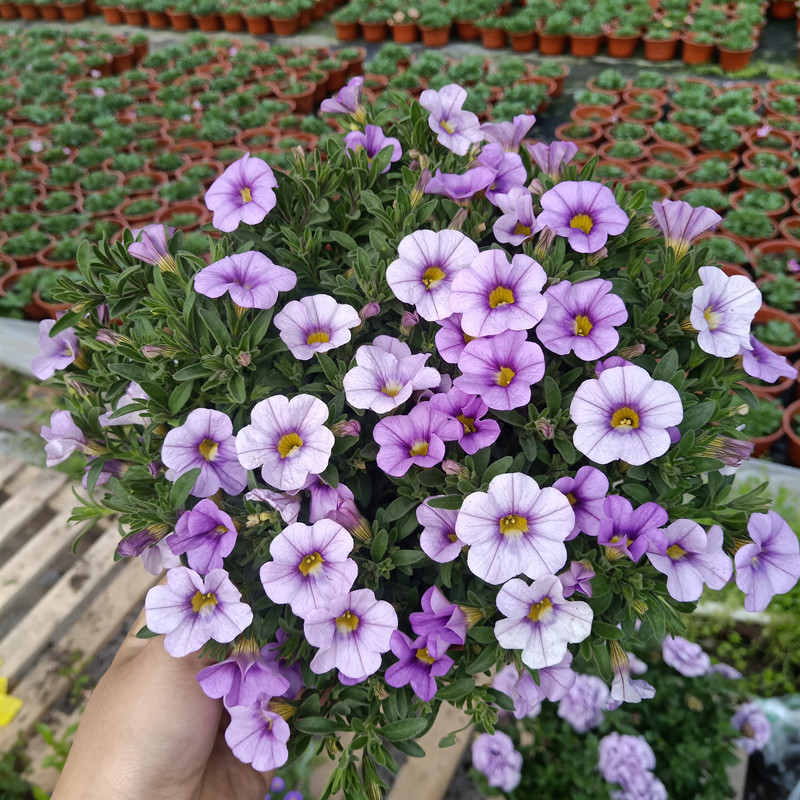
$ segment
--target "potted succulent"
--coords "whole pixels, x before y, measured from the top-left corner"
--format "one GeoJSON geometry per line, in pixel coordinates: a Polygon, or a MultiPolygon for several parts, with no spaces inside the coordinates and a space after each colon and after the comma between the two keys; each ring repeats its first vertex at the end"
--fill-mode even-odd
{"type": "Polygon", "coordinates": [[[749,408],[744,418],[744,433],[754,445],[752,457],[758,457],[767,453],[782,437],[782,424],[784,409],[781,403],[775,398],[760,396],[756,407],[749,408]]]}
{"type": "Polygon", "coordinates": [[[388,37],[390,13],[386,7],[379,4],[368,9],[363,13],[359,20],[362,36],[366,42],[382,42],[388,37]]]}
{"type": "Polygon", "coordinates": [[[714,32],[705,30],[698,30],[690,28],[690,29],[681,33],[680,38],[682,45],[682,52],[681,57],[685,64],[703,64],[708,63],[712,60],[716,47],[717,41],[717,37],[714,32]]]}
{"type": "Polygon", "coordinates": [[[651,22],[643,36],[645,59],[652,61],[664,61],[674,59],[676,54],[679,41],[679,34],[675,29],[664,22],[651,22]]]}
{"type": "Polygon", "coordinates": [[[495,14],[489,14],[478,20],[476,24],[481,36],[481,42],[484,48],[491,49],[499,49],[506,45],[507,36],[505,30],[505,21],[503,17],[495,14]]]}
{"type": "Polygon", "coordinates": [[[788,453],[791,463],[796,467],[800,467],[800,398],[787,406],[784,412],[782,422],[782,429],[788,440],[788,453]]]}
{"type": "Polygon", "coordinates": [[[776,232],[777,227],[773,220],[763,212],[751,210],[740,210],[729,212],[722,224],[723,228],[740,237],[747,243],[752,245],[773,238],[776,232]]]}
{"type": "Polygon", "coordinates": [[[571,55],[578,57],[593,57],[598,54],[604,40],[603,29],[603,20],[600,14],[594,11],[587,11],[582,16],[569,30],[569,41],[571,55]]]}
{"type": "Polygon", "coordinates": [[[566,46],[567,32],[571,29],[572,19],[569,13],[563,10],[556,10],[540,21],[537,31],[539,38],[539,50],[544,55],[559,55],[563,53],[566,46]]]}
{"type": "Polygon", "coordinates": [[[800,350],[800,324],[789,315],[774,309],[762,307],[765,320],[754,325],[753,334],[762,343],[781,355],[790,355],[800,350]]]}
{"type": "Polygon", "coordinates": [[[276,35],[283,36],[293,35],[297,32],[300,13],[299,3],[295,0],[285,0],[281,3],[276,2],[270,3],[269,17],[272,28],[276,35]]]}
{"type": "Polygon", "coordinates": [[[761,279],[758,284],[765,302],[771,307],[790,313],[796,313],[800,303],[800,282],[793,277],[785,275],[780,275],[774,277],[761,279]]]}
{"type": "Polygon", "coordinates": [[[538,18],[527,7],[517,13],[504,18],[504,28],[511,42],[512,49],[516,52],[529,52],[534,49],[536,42],[536,27],[538,23],[538,18]]]}
{"type": "Polygon", "coordinates": [[[641,29],[636,23],[616,20],[605,28],[606,43],[608,55],[617,58],[629,58],[633,56],[641,39],[641,29]]]}
{"type": "Polygon", "coordinates": [[[753,189],[745,187],[732,194],[730,198],[730,204],[735,209],[751,209],[763,212],[775,220],[782,217],[789,208],[789,198],[779,192],[774,191],[764,188],[757,188],[753,189]]]}
{"type": "Polygon", "coordinates": [[[735,23],[727,29],[718,44],[720,69],[730,72],[739,71],[743,69],[749,64],[751,57],[757,46],[752,35],[752,28],[745,23],[741,26],[735,23]]]}
{"type": "Polygon", "coordinates": [[[353,2],[343,6],[331,15],[330,19],[334,26],[336,36],[339,41],[346,41],[358,39],[359,35],[359,21],[362,11],[366,10],[353,2]]]}

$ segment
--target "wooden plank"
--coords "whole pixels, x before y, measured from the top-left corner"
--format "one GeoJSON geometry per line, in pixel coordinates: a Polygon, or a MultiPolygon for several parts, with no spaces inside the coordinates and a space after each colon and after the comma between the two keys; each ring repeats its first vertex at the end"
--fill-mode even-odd
{"type": "MultiPolygon", "coordinates": [[[[47,756],[52,754],[52,750],[39,734],[29,741],[26,752],[31,761],[31,771],[24,776],[28,780],[35,785],[39,786],[49,794],[53,791],[61,773],[54,768],[46,768],[41,764],[47,756]]],[[[60,712],[52,712],[46,722],[53,732],[56,739],[60,740],[71,725],[79,722],[82,709],[82,706],[70,713],[60,712]]]]}
{"type": "Polygon", "coordinates": [[[12,687],[20,677],[23,669],[38,653],[63,624],[64,620],[88,598],[99,583],[117,566],[113,562],[113,557],[119,538],[116,528],[111,528],[104,533],[74,564],[6,637],[0,643],[0,658],[3,662],[2,670],[12,687]]]}
{"type": "Polygon", "coordinates": [[[0,507],[0,546],[11,540],[30,520],[34,518],[47,503],[67,482],[68,478],[65,474],[51,470],[41,470],[35,467],[36,475],[26,481],[26,485],[13,493],[0,507]]]}
{"type": "Polygon", "coordinates": [[[34,724],[70,689],[71,679],[60,674],[61,668],[70,661],[72,651],[80,650],[84,661],[90,661],[116,632],[131,612],[140,608],[145,594],[160,579],[146,572],[138,558],[120,565],[111,583],[96,597],[83,615],[61,639],[41,657],[28,675],[14,687],[13,694],[25,702],[17,716],[7,728],[0,728],[0,753],[9,748],[20,733],[27,736],[34,724]]]}
{"type": "Polygon", "coordinates": [[[26,486],[35,482],[40,474],[44,471],[42,468],[29,464],[21,462],[17,462],[17,470],[14,474],[9,476],[2,490],[8,493],[18,491],[26,486]]]}
{"type": "Polygon", "coordinates": [[[69,485],[53,498],[51,506],[63,509],[32,537],[27,540],[0,568],[0,613],[25,589],[29,583],[37,579],[75,538],[78,528],[67,523],[75,499],[69,485]]]}
{"type": "Polygon", "coordinates": [[[4,488],[7,481],[8,481],[24,467],[24,462],[14,458],[5,456],[0,463],[0,488],[4,488]]]}

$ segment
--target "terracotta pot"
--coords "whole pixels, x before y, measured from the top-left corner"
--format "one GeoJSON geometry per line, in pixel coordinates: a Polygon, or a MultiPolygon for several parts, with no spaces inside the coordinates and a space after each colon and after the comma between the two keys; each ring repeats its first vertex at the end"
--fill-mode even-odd
{"type": "MultiPolygon", "coordinates": [[[[57,320],[63,313],[71,308],[70,303],[58,303],[43,301],[38,290],[33,293],[33,303],[37,309],[44,313],[46,318],[57,320]]],[[[63,267],[57,267],[66,270],[74,268],[75,261],[68,262],[58,262],[68,264],[63,267]]],[[[50,265],[43,262],[43,265],[50,265]]]]}
{"type": "Polygon", "coordinates": [[[655,62],[671,60],[675,58],[679,41],[679,36],[677,32],[668,39],[648,39],[646,35],[643,39],[644,43],[644,53],[647,60],[655,62]]]}
{"type": "Polygon", "coordinates": [[[800,321],[797,317],[766,305],[762,305],[756,313],[753,322],[753,326],[762,323],[766,323],[775,319],[788,322],[793,328],[798,339],[796,343],[792,345],[782,346],[772,345],[763,343],[774,352],[780,355],[789,356],[800,351],[800,321]]]}
{"type": "MultiPolygon", "coordinates": [[[[11,286],[25,274],[29,273],[36,267],[27,267],[21,269],[17,268],[0,276],[0,297],[5,297],[6,293],[11,286]]],[[[35,321],[49,318],[45,310],[38,307],[32,302],[27,304],[23,308],[23,312],[27,318],[35,321]]]]}
{"type": "Polygon", "coordinates": [[[16,4],[9,2],[0,2],[0,19],[9,20],[17,18],[19,15],[16,4]]]}
{"type": "Polygon", "coordinates": [[[627,36],[618,36],[612,32],[606,33],[606,43],[608,55],[617,58],[629,58],[633,56],[641,39],[641,35],[627,36]]]}
{"type": "Polygon", "coordinates": [[[120,74],[132,69],[134,66],[134,58],[133,49],[131,48],[126,53],[112,54],[112,69],[115,74],[120,74]]]}
{"type": "Polygon", "coordinates": [[[147,10],[146,13],[147,24],[152,28],[157,29],[164,29],[170,27],[170,22],[169,18],[165,12],[147,10]]]}
{"type": "Polygon", "coordinates": [[[452,25],[448,25],[444,27],[433,28],[420,25],[419,27],[422,43],[424,47],[443,47],[449,43],[452,25]]]}
{"type": "Polygon", "coordinates": [[[290,100],[294,102],[296,106],[296,110],[298,114],[303,115],[313,113],[315,85],[309,85],[309,88],[301,94],[285,95],[281,89],[276,89],[276,96],[282,100],[290,100]]]}
{"type": "Polygon", "coordinates": [[[791,463],[795,466],[800,466],[800,438],[795,429],[795,420],[800,418],[800,398],[785,408],[782,423],[782,427],[783,433],[788,437],[788,453],[791,463]]]}
{"type": "Polygon", "coordinates": [[[122,11],[125,23],[129,25],[140,26],[144,26],[146,22],[146,13],[141,9],[130,9],[123,7],[122,11]]]}
{"type": "Polygon", "coordinates": [[[598,54],[602,45],[604,38],[603,34],[593,35],[569,34],[570,54],[576,57],[593,57],[598,54]]]}
{"type": "Polygon", "coordinates": [[[536,33],[532,29],[531,31],[522,33],[510,33],[509,36],[511,43],[512,50],[516,52],[530,52],[534,50],[536,45],[536,33]]]}
{"type": "MultiPolygon", "coordinates": [[[[734,210],[741,208],[742,197],[750,191],[752,191],[752,187],[744,187],[729,195],[729,202],[734,210]]],[[[765,214],[777,222],[788,210],[790,206],[789,198],[781,195],[783,202],[782,208],[772,211],[764,211],[765,214]]]]}
{"type": "Polygon", "coordinates": [[[749,50],[731,50],[720,45],[717,46],[719,54],[719,64],[721,69],[728,72],[733,72],[742,70],[750,63],[751,57],[756,48],[755,44],[749,50]]]}
{"type": "Polygon", "coordinates": [[[226,32],[240,32],[244,30],[245,26],[244,18],[238,13],[225,13],[223,12],[219,15],[226,32]]]}
{"type": "Polygon", "coordinates": [[[339,41],[351,41],[359,38],[359,24],[356,22],[339,22],[333,21],[336,36],[339,41]]]}
{"type": "Polygon", "coordinates": [[[500,28],[479,28],[482,45],[488,49],[497,49],[505,47],[506,43],[506,32],[500,28]]]}
{"type": "Polygon", "coordinates": [[[402,23],[391,23],[391,28],[392,36],[395,43],[405,44],[417,41],[419,34],[418,25],[414,22],[406,22],[402,23]]]}
{"type": "Polygon", "coordinates": [[[756,265],[761,257],[769,255],[779,255],[788,252],[800,252],[800,243],[790,238],[785,239],[776,239],[769,241],[764,241],[753,247],[752,263],[756,265]]]}
{"type": "MultiPolygon", "coordinates": [[[[207,166],[213,168],[217,173],[213,176],[203,181],[203,185],[207,187],[211,185],[217,177],[223,173],[225,166],[219,161],[211,159],[203,162],[203,166],[207,166]]],[[[187,171],[191,168],[198,165],[192,163],[187,163],[178,169],[175,174],[177,179],[183,179],[187,171]]],[[[167,176],[163,173],[156,173],[164,176],[166,182],[167,176]]],[[[235,141],[238,145],[238,134],[235,141]]]]}
{"type": "Polygon", "coordinates": [[[589,122],[583,123],[591,128],[591,134],[584,137],[579,137],[571,136],[567,133],[567,129],[575,123],[569,122],[557,126],[555,130],[555,138],[563,140],[573,141],[581,145],[589,144],[596,145],[603,139],[604,133],[603,128],[598,124],[589,122]]]}
{"type": "Polygon", "coordinates": [[[348,63],[347,72],[347,78],[348,78],[363,74],[363,64],[367,53],[366,48],[358,47],[359,55],[355,58],[347,62],[348,63]]]}
{"type": "Polygon", "coordinates": [[[781,161],[783,165],[782,169],[788,174],[794,169],[794,162],[790,155],[779,150],[773,150],[766,147],[761,149],[751,149],[747,150],[742,153],[742,164],[744,168],[752,169],[758,167],[754,160],[759,153],[768,153],[774,156],[781,161]]]}
{"type": "MultiPolygon", "coordinates": [[[[698,147],[700,140],[700,135],[698,131],[687,126],[678,124],[676,127],[686,136],[689,141],[685,144],[677,145],[692,149],[698,147]]],[[[655,142],[671,145],[676,145],[677,143],[666,140],[660,137],[655,127],[653,130],[653,138],[655,142]]]]}
{"type": "Polygon", "coordinates": [[[39,7],[33,3],[25,3],[17,2],[16,7],[21,17],[25,20],[32,21],[40,18],[39,7]]]}
{"type": "Polygon", "coordinates": [[[55,243],[54,237],[48,235],[47,241],[42,249],[34,254],[21,256],[9,256],[5,252],[1,255],[11,258],[15,261],[17,270],[29,267],[33,267],[40,263],[41,253],[55,243]]]}
{"type": "Polygon", "coordinates": [[[666,92],[659,90],[655,90],[636,88],[631,88],[622,91],[622,99],[624,104],[644,105],[645,104],[660,107],[666,106],[668,102],[668,96],[666,92]],[[650,97],[653,101],[642,101],[646,97],[650,97]]]}
{"type": "Polygon", "coordinates": [[[734,181],[736,174],[735,169],[738,162],[738,155],[735,153],[707,152],[697,156],[695,163],[694,168],[698,167],[707,160],[718,158],[729,163],[730,170],[727,178],[723,180],[714,182],[705,182],[697,180],[691,176],[693,168],[687,169],[684,176],[684,181],[690,186],[696,188],[715,188],[725,191],[734,181]]]}
{"type": "Polygon", "coordinates": [[[191,15],[199,30],[205,32],[215,32],[220,30],[221,25],[221,21],[218,14],[214,13],[213,14],[203,15],[191,15]]]}
{"type": "MultiPolygon", "coordinates": [[[[599,146],[597,151],[601,159],[601,164],[610,161],[621,161],[620,157],[609,154],[608,150],[614,147],[619,142],[613,141],[609,141],[599,146]]],[[[648,158],[649,149],[640,145],[641,149],[640,155],[636,157],[623,159],[624,161],[631,165],[644,161],[648,158]]],[[[655,184],[658,181],[651,181],[655,184]]]]}
{"type": "Polygon", "coordinates": [[[602,106],[588,105],[584,106],[576,105],[570,112],[570,117],[574,122],[579,123],[588,122],[597,123],[602,125],[611,124],[615,116],[613,108],[606,106],[602,106]]]}
{"type": "Polygon", "coordinates": [[[782,237],[787,240],[796,242],[798,247],[800,247],[800,215],[793,215],[784,218],[779,223],[779,230],[782,237]]]}
{"type": "Polygon", "coordinates": [[[781,149],[762,144],[765,137],[759,137],[757,131],[751,130],[745,130],[742,134],[746,146],[752,150],[759,151],[765,151],[777,154],[788,161],[788,166],[793,169],[793,163],[788,154],[792,149],[794,145],[794,137],[789,132],[772,129],[769,133],[769,137],[775,137],[786,143],[786,147],[781,149]]]}
{"type": "Polygon", "coordinates": [[[647,116],[638,115],[638,112],[647,107],[633,103],[627,103],[620,106],[616,109],[616,114],[620,120],[647,126],[659,121],[662,113],[661,109],[654,107],[652,113],[647,116]]]}
{"type": "Polygon", "coordinates": [[[170,204],[155,214],[154,223],[166,223],[176,215],[186,213],[196,214],[198,217],[198,223],[182,228],[182,230],[195,230],[211,220],[212,214],[201,201],[187,201],[183,202],[170,204]]]}
{"type": "Polygon", "coordinates": [[[123,177],[122,185],[126,184],[130,179],[139,176],[146,176],[152,179],[152,185],[148,188],[136,190],[126,188],[126,193],[131,196],[138,198],[148,196],[154,193],[169,180],[168,176],[165,172],[146,170],[133,172],[123,177]]]}
{"type": "Polygon", "coordinates": [[[330,92],[336,92],[345,85],[346,81],[347,66],[344,65],[338,69],[328,72],[328,88],[330,92]]]}
{"type": "Polygon", "coordinates": [[[42,18],[46,21],[59,21],[62,17],[59,8],[54,4],[47,4],[39,6],[39,11],[42,18]]]}
{"type": "Polygon", "coordinates": [[[457,37],[462,41],[476,41],[481,38],[480,30],[477,27],[474,20],[457,20],[455,22],[457,37]]]}
{"type": "Polygon", "coordinates": [[[360,21],[360,24],[362,36],[366,42],[374,43],[383,41],[387,38],[389,27],[387,21],[375,22],[377,23],[360,21]]]}
{"type": "Polygon", "coordinates": [[[792,19],[795,15],[795,4],[793,0],[771,0],[769,11],[771,16],[776,19],[792,19]]]}
{"type": "Polygon", "coordinates": [[[675,145],[671,145],[659,143],[650,144],[650,153],[652,161],[667,166],[673,166],[681,170],[685,169],[695,162],[695,158],[691,151],[686,148],[675,145]],[[671,155],[680,160],[680,163],[676,163],[672,160],[668,161],[661,160],[660,157],[667,154],[671,155]]]}
{"type": "Polygon", "coordinates": [[[142,224],[148,224],[156,218],[156,217],[167,205],[164,201],[157,198],[153,198],[159,203],[159,207],[152,211],[142,214],[129,215],[127,209],[132,203],[137,202],[137,199],[132,199],[126,200],[118,210],[119,216],[123,218],[128,226],[139,226],[142,224]]]}
{"type": "Polygon", "coordinates": [[[712,60],[716,46],[714,43],[710,44],[704,44],[695,42],[691,33],[686,32],[681,34],[680,39],[682,46],[682,62],[689,64],[703,64],[708,63],[712,60]]]}
{"type": "MultiPolygon", "coordinates": [[[[75,259],[55,259],[52,257],[52,253],[54,246],[50,246],[41,252],[41,258],[40,265],[52,268],[53,269],[74,269],[75,265],[75,259]]],[[[65,307],[69,307],[67,303],[65,307]]]]}
{"type": "Polygon", "coordinates": [[[192,27],[192,17],[190,13],[167,10],[166,13],[173,30],[190,30],[192,27]]]}
{"type": "Polygon", "coordinates": [[[83,2],[69,4],[58,2],[57,5],[64,20],[68,22],[77,22],[83,20],[86,14],[86,8],[83,2]]]}
{"type": "Polygon", "coordinates": [[[767,436],[761,437],[755,437],[750,439],[754,446],[751,457],[756,458],[768,452],[783,436],[783,430],[780,426],[777,431],[767,436]]]}
{"type": "Polygon", "coordinates": [[[294,35],[298,29],[298,14],[293,17],[285,18],[270,17],[270,23],[274,33],[280,36],[285,36],[294,35]]]}
{"type": "Polygon", "coordinates": [[[102,6],[102,12],[105,22],[112,25],[123,24],[124,20],[122,9],[120,8],[109,6],[102,6]]]}
{"type": "Polygon", "coordinates": [[[539,39],[539,51],[544,55],[562,55],[565,49],[567,39],[566,35],[553,35],[545,33],[540,29],[537,31],[539,39]]]}

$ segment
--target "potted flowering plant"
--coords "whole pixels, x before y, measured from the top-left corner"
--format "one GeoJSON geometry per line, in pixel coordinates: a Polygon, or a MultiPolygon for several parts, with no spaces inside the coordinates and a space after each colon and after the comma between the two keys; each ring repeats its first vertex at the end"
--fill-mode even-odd
{"type": "Polygon", "coordinates": [[[113,245],[80,245],[81,283],[62,278],[58,298],[73,305],[54,325],[42,325],[35,375],[75,387],[44,431],[51,466],[78,450],[87,453],[87,500],[72,515],[86,524],[118,512],[123,556],[145,555],[152,567],[168,566],[167,582],[148,592],[144,636],[165,634],[164,647],[176,657],[202,652],[217,661],[197,676],[205,693],[226,700],[231,720],[224,737],[236,756],[265,771],[297,757],[320,735],[339,759],[327,788],[354,800],[377,799],[385,786],[376,764],[395,766],[389,745],[412,757],[444,702],[464,708],[480,730],[490,731],[514,698],[477,678],[510,664],[516,688],[553,698],[555,686],[596,668],[614,702],[636,703],[652,696],[652,686],[633,678],[625,646],[658,642],[680,627],[679,614],[693,609],[704,587],[721,588],[735,575],[748,609],[759,611],[800,576],[800,550],[791,529],[755,492],[729,504],[730,474],[751,450],[739,434],[737,408],[755,399],[738,381],[790,371],[784,359],[764,356],[749,329],[762,297],[750,280],[707,266],[691,242],[720,219],[715,212],[665,200],[645,210],[642,194],[615,193],[592,178],[595,161],[578,170],[572,142],[526,144],[526,160],[518,152],[534,121],[529,115],[483,126],[463,105],[468,92],[454,83],[381,111],[361,103],[362,79],[355,79],[321,107],[355,128],[329,140],[327,154],[293,155],[287,173],[276,177],[265,161],[247,154],[219,177],[204,195],[218,233],[207,261],[186,251],[190,239],[156,224],[113,245]]]}

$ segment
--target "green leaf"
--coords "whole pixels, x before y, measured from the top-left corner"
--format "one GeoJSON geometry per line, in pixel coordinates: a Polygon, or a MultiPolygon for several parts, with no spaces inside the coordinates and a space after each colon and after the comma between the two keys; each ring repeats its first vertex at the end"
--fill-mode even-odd
{"type": "Polygon", "coordinates": [[[421,485],[430,488],[444,485],[445,479],[444,473],[437,469],[425,469],[418,474],[418,478],[421,485]]]}
{"type": "Polygon", "coordinates": [[[169,396],[169,409],[172,414],[176,415],[184,406],[188,400],[194,387],[193,381],[189,380],[180,384],[169,396]]]}
{"type": "Polygon", "coordinates": [[[701,428],[713,417],[717,410],[717,403],[711,399],[690,407],[685,410],[683,419],[679,426],[681,431],[696,430],[701,428]]]}
{"type": "Polygon", "coordinates": [[[438,747],[441,748],[445,748],[450,747],[455,745],[456,741],[455,734],[451,733],[439,740],[438,747]]]}
{"type": "Polygon", "coordinates": [[[401,740],[399,741],[394,741],[393,746],[410,757],[421,758],[426,755],[425,751],[416,741],[410,740],[405,741],[401,740]]]}
{"type": "Polygon", "coordinates": [[[144,626],[138,630],[135,636],[139,639],[147,639],[154,638],[160,635],[150,630],[147,626],[144,626]]]}
{"type": "Polygon", "coordinates": [[[545,398],[547,409],[550,414],[555,414],[560,410],[561,402],[561,392],[555,379],[551,376],[547,375],[544,379],[544,386],[545,398]]]}
{"type": "Polygon", "coordinates": [[[172,375],[173,379],[179,382],[193,380],[199,378],[204,378],[209,376],[209,370],[203,365],[198,363],[183,368],[179,370],[172,375]]]}
{"type": "Polygon", "coordinates": [[[383,516],[384,522],[392,522],[400,519],[410,512],[417,506],[419,501],[415,498],[401,497],[397,497],[385,510],[383,516]]]}
{"type": "Polygon", "coordinates": [[[474,689],[475,685],[475,681],[471,678],[463,678],[452,682],[448,685],[438,689],[436,696],[437,699],[450,702],[456,702],[462,699],[474,689]]]}
{"type": "Polygon", "coordinates": [[[464,498],[460,495],[446,495],[434,498],[428,500],[427,503],[430,507],[451,510],[456,510],[460,509],[464,498]]]}
{"type": "Polygon", "coordinates": [[[616,627],[610,624],[598,621],[594,621],[592,628],[593,632],[605,639],[619,640],[624,637],[623,631],[616,627]]]}
{"type": "Polygon", "coordinates": [[[123,377],[141,384],[143,381],[147,381],[151,377],[151,373],[146,368],[130,364],[120,363],[107,365],[111,371],[123,377]]]}
{"type": "Polygon", "coordinates": [[[467,666],[467,673],[472,675],[487,671],[494,665],[497,659],[496,647],[489,646],[484,648],[477,658],[467,666]]]}
{"type": "Polygon", "coordinates": [[[331,230],[329,233],[331,238],[342,247],[349,251],[356,250],[358,246],[356,241],[348,235],[338,230],[331,230]]]}
{"type": "Polygon", "coordinates": [[[381,560],[385,554],[388,544],[388,533],[384,530],[380,530],[375,536],[372,542],[370,551],[373,561],[377,562],[381,560]]]}
{"type": "Polygon", "coordinates": [[[199,311],[200,317],[214,338],[222,347],[226,348],[230,345],[232,341],[230,332],[222,321],[217,311],[202,307],[199,311]]]}
{"type": "Polygon", "coordinates": [[[492,688],[487,689],[487,693],[494,703],[504,710],[510,711],[514,711],[514,702],[512,698],[500,691],[492,688]]]}
{"type": "Polygon", "coordinates": [[[496,476],[506,473],[513,462],[513,456],[505,456],[489,466],[482,477],[482,482],[485,483],[489,482],[496,476]]]}
{"type": "Polygon", "coordinates": [[[198,467],[190,470],[182,475],[176,480],[171,489],[169,495],[170,510],[176,510],[184,504],[196,482],[202,470],[198,467]]]}
{"type": "Polygon", "coordinates": [[[555,447],[567,463],[568,465],[573,463],[579,458],[571,440],[566,438],[557,437],[552,440],[555,447]]]}
{"type": "Polygon", "coordinates": [[[416,550],[399,550],[391,555],[393,563],[397,566],[408,566],[424,559],[425,555],[422,551],[416,550]]]}
{"type": "Polygon", "coordinates": [[[670,350],[662,357],[652,374],[653,379],[658,380],[668,381],[674,376],[678,369],[680,363],[678,354],[676,350],[670,350]]]}
{"type": "Polygon", "coordinates": [[[411,718],[396,721],[388,724],[377,731],[381,736],[394,743],[406,741],[414,739],[421,735],[428,727],[428,721],[420,718],[411,718]]]}
{"type": "Polygon", "coordinates": [[[229,382],[229,393],[234,402],[240,406],[245,404],[247,398],[246,393],[246,389],[244,379],[242,375],[237,373],[232,376],[229,382]]]}
{"type": "Polygon", "coordinates": [[[469,628],[468,637],[481,644],[491,644],[496,642],[496,638],[493,629],[484,626],[469,628]]]}
{"type": "Polygon", "coordinates": [[[305,717],[293,720],[295,729],[303,733],[312,734],[326,734],[350,730],[350,726],[345,723],[320,717],[305,717]]]}
{"type": "Polygon", "coordinates": [[[651,490],[641,484],[627,483],[622,486],[622,490],[624,494],[641,504],[645,503],[653,499],[651,490]]]}

